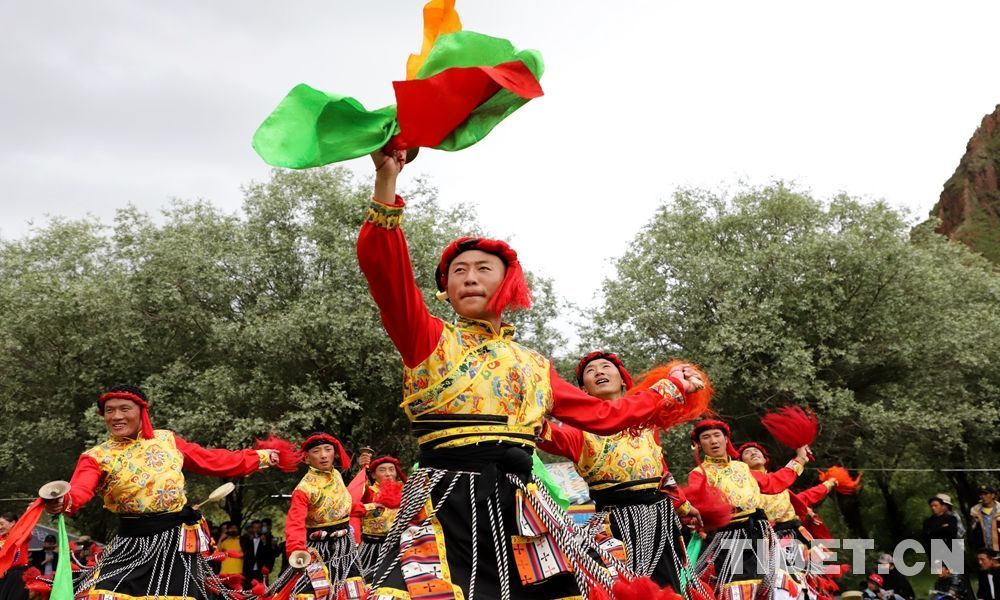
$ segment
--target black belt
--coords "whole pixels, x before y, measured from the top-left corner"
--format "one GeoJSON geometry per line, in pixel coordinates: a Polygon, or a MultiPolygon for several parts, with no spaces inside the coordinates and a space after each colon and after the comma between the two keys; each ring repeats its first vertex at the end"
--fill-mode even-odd
{"type": "Polygon", "coordinates": [[[124,537],[141,537],[153,535],[179,526],[183,524],[193,525],[201,521],[201,513],[195,510],[191,505],[187,505],[179,512],[127,515],[119,514],[118,535],[124,537]]]}
{"type": "Polygon", "coordinates": [[[737,531],[742,529],[746,529],[752,533],[751,538],[756,539],[760,537],[757,532],[757,528],[752,525],[767,521],[766,515],[763,510],[759,509],[743,518],[739,521],[731,523],[718,529],[719,532],[733,531],[737,531]]]}
{"type": "Polygon", "coordinates": [[[797,518],[787,521],[781,522],[777,522],[773,525],[773,529],[777,532],[792,531],[798,531],[799,527],[801,527],[801,522],[797,518]]]}
{"type": "Polygon", "coordinates": [[[361,537],[363,543],[374,544],[380,544],[385,541],[387,536],[383,535],[377,536],[363,533],[361,537]]]}
{"type": "Polygon", "coordinates": [[[590,496],[599,511],[609,507],[640,505],[652,505],[669,497],[656,488],[638,489],[630,489],[635,486],[661,481],[659,478],[648,479],[621,483],[598,490],[590,490],[590,496]]]}
{"type": "Polygon", "coordinates": [[[346,529],[350,526],[349,520],[345,520],[344,522],[320,527],[306,529],[308,535],[324,532],[331,533],[346,529]]]}

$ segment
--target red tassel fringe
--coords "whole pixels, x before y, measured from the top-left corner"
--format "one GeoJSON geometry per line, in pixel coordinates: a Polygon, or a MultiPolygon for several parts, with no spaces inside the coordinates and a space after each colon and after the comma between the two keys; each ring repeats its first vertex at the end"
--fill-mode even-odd
{"type": "Polygon", "coordinates": [[[620,579],[615,583],[612,589],[612,595],[615,600],[677,600],[682,598],[669,585],[661,589],[659,586],[648,577],[641,577],[631,581],[627,581],[620,579]]]}
{"type": "Polygon", "coordinates": [[[819,481],[824,482],[830,480],[836,481],[836,485],[834,489],[838,493],[847,495],[857,493],[860,486],[861,476],[860,472],[856,478],[852,479],[848,471],[844,468],[840,466],[833,466],[824,471],[819,472],[819,481]]]}
{"type": "MultiPolygon", "coordinates": [[[[708,407],[714,392],[711,381],[700,367],[694,366],[705,385],[703,389],[687,394],[683,403],[667,403],[654,417],[651,424],[656,427],[666,430],[676,425],[694,420],[709,412],[708,407]]],[[[670,372],[679,365],[691,364],[681,360],[673,360],[663,366],[656,367],[642,376],[638,384],[628,391],[648,389],[662,379],[667,379],[670,372]]]]}
{"type": "Polygon", "coordinates": [[[391,509],[396,509],[400,507],[403,485],[396,481],[389,480],[379,483],[379,490],[374,499],[374,502],[391,509]]]}
{"type": "Polygon", "coordinates": [[[815,441],[818,431],[818,421],[814,413],[810,409],[808,412],[797,406],[788,406],[768,413],[761,418],[761,422],[764,426],[778,442],[788,448],[794,449],[811,444],[815,441]]]}
{"type": "Polygon", "coordinates": [[[270,433],[264,440],[256,440],[254,447],[257,450],[274,450],[278,452],[279,456],[278,464],[276,466],[279,470],[290,473],[296,472],[302,463],[304,454],[294,445],[290,442],[270,433]]]}

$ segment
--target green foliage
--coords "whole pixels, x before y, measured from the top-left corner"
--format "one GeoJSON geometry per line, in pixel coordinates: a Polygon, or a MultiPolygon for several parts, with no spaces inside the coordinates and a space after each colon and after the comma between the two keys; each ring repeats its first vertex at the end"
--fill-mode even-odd
{"type": "MultiPolygon", "coordinates": [[[[715,409],[733,422],[736,440],[770,440],[756,418],[765,410],[789,403],[811,406],[820,415],[822,463],[877,467],[986,467],[997,450],[1000,403],[1000,278],[988,262],[933,232],[929,224],[911,231],[902,215],[881,202],[865,202],[843,195],[824,203],[779,183],[765,187],[742,189],[731,198],[701,190],[681,190],[658,211],[617,264],[617,275],[604,283],[604,303],[583,335],[586,346],[616,349],[636,372],[679,355],[704,365],[716,385],[715,409]]],[[[684,435],[671,436],[671,457],[685,467],[692,459],[684,435]]]]}
{"type": "MultiPolygon", "coordinates": [[[[153,425],[176,430],[185,438],[208,446],[247,447],[270,430],[293,441],[316,429],[340,435],[350,449],[364,443],[411,460],[413,448],[407,421],[399,408],[402,363],[386,335],[357,264],[355,244],[370,196],[371,182],[355,182],[347,170],[332,168],[304,172],[274,171],[269,181],[248,184],[242,214],[225,214],[204,202],[176,202],[155,219],[130,207],[119,212],[113,224],[56,221],[22,240],[3,242],[0,251],[0,417],[5,426],[0,441],[0,486],[4,495],[29,494],[45,481],[67,477],[78,453],[107,436],[93,406],[101,389],[122,382],[140,383],[151,396],[153,425]]],[[[433,271],[442,248],[455,237],[475,232],[474,214],[466,208],[445,209],[436,202],[436,191],[421,180],[409,191],[405,227],[416,272],[429,306],[442,317],[451,318],[450,308],[434,299],[433,271]]],[[[550,281],[535,280],[538,309],[515,317],[529,342],[557,343],[548,322],[557,308],[550,281]]],[[[290,491],[298,476],[269,473],[251,478],[236,497],[249,512],[267,506],[269,494],[290,491]]],[[[82,519],[90,531],[100,534],[108,519],[94,502],[82,519]]],[[[218,483],[193,476],[192,500],[218,483]]]]}

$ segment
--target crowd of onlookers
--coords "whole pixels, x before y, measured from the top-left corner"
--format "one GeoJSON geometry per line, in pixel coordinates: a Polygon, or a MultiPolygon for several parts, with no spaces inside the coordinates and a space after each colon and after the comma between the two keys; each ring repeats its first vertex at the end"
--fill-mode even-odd
{"type": "Polygon", "coordinates": [[[284,570],[287,566],[284,541],[276,539],[273,535],[272,522],[270,518],[251,521],[241,533],[238,523],[227,521],[217,526],[211,526],[211,531],[217,550],[229,554],[226,558],[213,564],[218,574],[231,582],[239,582],[244,588],[249,589],[254,581],[266,584],[274,579],[271,575],[275,569],[276,565],[280,565],[279,572],[284,570]]]}
{"type": "MultiPolygon", "coordinates": [[[[1000,535],[997,530],[1000,525],[1000,505],[996,488],[989,485],[979,488],[979,501],[970,511],[968,528],[956,510],[948,494],[938,494],[928,500],[931,514],[923,523],[923,546],[929,553],[935,540],[950,546],[954,541],[961,540],[976,553],[976,573],[970,577],[964,573],[955,572],[945,561],[936,560],[931,564],[937,580],[930,592],[931,600],[1000,600],[1000,535]]],[[[866,600],[915,600],[915,593],[909,581],[895,568],[892,555],[882,554],[879,559],[879,569],[867,577],[862,594],[866,600]]]]}

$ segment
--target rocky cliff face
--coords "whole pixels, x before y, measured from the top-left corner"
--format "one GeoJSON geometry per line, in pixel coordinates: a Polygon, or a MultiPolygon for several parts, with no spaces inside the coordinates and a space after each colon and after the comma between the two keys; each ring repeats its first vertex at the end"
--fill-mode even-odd
{"type": "Polygon", "coordinates": [[[941,220],[938,232],[966,244],[995,263],[1000,264],[1000,187],[997,182],[1000,169],[1000,104],[992,114],[986,115],[967,145],[967,150],[954,174],[945,184],[939,200],[931,214],[941,220]]]}

